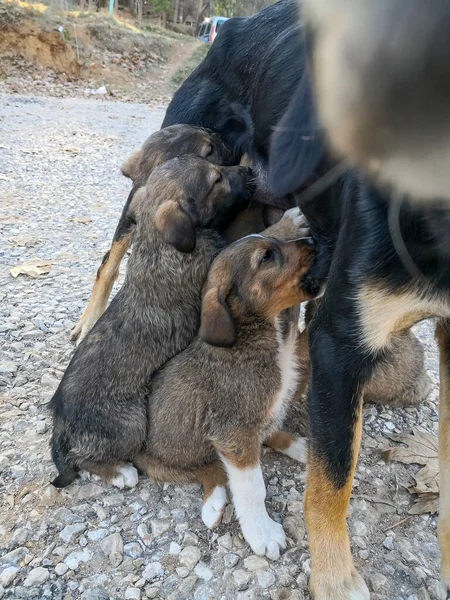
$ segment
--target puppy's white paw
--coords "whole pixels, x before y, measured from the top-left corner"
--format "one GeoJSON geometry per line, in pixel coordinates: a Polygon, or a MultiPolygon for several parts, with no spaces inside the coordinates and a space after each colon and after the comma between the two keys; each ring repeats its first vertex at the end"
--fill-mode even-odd
{"type": "Polygon", "coordinates": [[[102,314],[100,313],[99,315],[95,315],[87,316],[86,317],[82,316],[73,329],[72,329],[70,337],[72,341],[75,341],[77,346],[79,345],[93,327],[102,314]]]}
{"type": "Polygon", "coordinates": [[[277,560],[280,555],[280,549],[286,549],[286,538],[282,526],[274,521],[267,515],[255,515],[255,518],[246,522],[241,522],[241,526],[244,537],[249,544],[255,554],[260,555],[265,555],[271,560],[277,560]]]}
{"type": "Polygon", "coordinates": [[[312,573],[310,583],[312,593],[314,600],[370,600],[370,593],[364,581],[357,571],[353,570],[351,578],[347,580],[340,580],[339,575],[335,573],[327,576],[320,574],[312,573]]]}
{"type": "Polygon", "coordinates": [[[219,525],[221,521],[226,507],[227,497],[225,488],[221,486],[217,486],[203,504],[202,509],[202,519],[205,525],[210,529],[212,529],[219,525]]]}
{"type": "Polygon", "coordinates": [[[436,593],[438,600],[449,600],[450,598],[450,582],[444,580],[444,577],[436,586],[436,593]]]}
{"type": "Polygon", "coordinates": [[[301,437],[297,437],[287,450],[283,451],[286,455],[295,460],[302,463],[306,463],[307,459],[307,440],[301,437]]]}
{"type": "Polygon", "coordinates": [[[111,479],[111,484],[116,487],[120,489],[126,488],[132,488],[136,486],[138,482],[138,471],[134,466],[130,464],[126,464],[119,468],[114,478],[111,479]]]}
{"type": "Polygon", "coordinates": [[[297,206],[288,210],[284,213],[283,218],[287,218],[291,220],[295,226],[299,228],[302,227],[307,227],[307,223],[305,218],[303,214],[297,206]]]}

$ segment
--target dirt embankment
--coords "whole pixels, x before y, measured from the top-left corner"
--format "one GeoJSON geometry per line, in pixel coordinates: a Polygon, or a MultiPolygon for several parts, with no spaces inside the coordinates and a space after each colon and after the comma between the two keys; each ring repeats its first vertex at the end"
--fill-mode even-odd
{"type": "Polygon", "coordinates": [[[199,45],[193,38],[148,27],[146,31],[138,29],[128,22],[110,18],[104,15],[54,12],[42,4],[29,4],[20,0],[0,0],[0,91],[66,96],[93,94],[97,91],[99,95],[155,103],[167,103],[173,88],[169,81],[175,70],[189,60],[199,45]]]}

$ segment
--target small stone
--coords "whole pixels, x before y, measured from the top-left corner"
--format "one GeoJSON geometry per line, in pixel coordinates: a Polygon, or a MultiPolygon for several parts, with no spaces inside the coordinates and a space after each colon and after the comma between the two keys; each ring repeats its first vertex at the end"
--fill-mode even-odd
{"type": "Polygon", "coordinates": [[[39,506],[49,507],[55,505],[61,500],[61,496],[59,491],[52,485],[48,485],[43,492],[40,497],[39,502],[39,506]]]}
{"type": "Polygon", "coordinates": [[[137,543],[129,543],[124,546],[124,553],[125,555],[134,559],[139,558],[142,554],[142,550],[141,546],[137,543]]]}
{"type": "Polygon", "coordinates": [[[411,552],[407,550],[404,550],[401,554],[403,558],[407,563],[412,564],[420,564],[420,562],[418,558],[411,552]]]}
{"type": "Polygon", "coordinates": [[[0,557],[0,564],[4,564],[16,566],[21,566],[21,564],[24,560],[28,552],[27,548],[23,547],[20,547],[0,557]]]}
{"type": "Polygon", "coordinates": [[[200,551],[197,547],[193,546],[187,546],[181,551],[180,555],[180,564],[190,569],[192,569],[196,566],[199,561],[201,557],[200,551]]]}
{"type": "Polygon", "coordinates": [[[2,570],[0,574],[0,586],[5,588],[9,586],[15,579],[20,570],[18,567],[10,566],[2,570]]]}
{"type": "Polygon", "coordinates": [[[48,430],[48,423],[47,425],[46,421],[38,421],[38,422],[36,425],[36,433],[40,435],[45,434],[48,430]]]}
{"type": "Polygon", "coordinates": [[[32,587],[42,585],[48,579],[50,575],[48,570],[42,567],[37,567],[32,569],[28,575],[23,583],[24,587],[32,587]]]}
{"type": "Polygon", "coordinates": [[[183,545],[186,546],[197,545],[198,543],[198,536],[193,533],[189,531],[186,531],[183,538],[183,545]]]}
{"type": "Polygon", "coordinates": [[[178,567],[177,566],[176,571],[180,578],[187,578],[191,571],[186,567],[178,567]]]}
{"type": "Polygon", "coordinates": [[[141,596],[141,591],[138,589],[134,587],[127,587],[125,591],[125,600],[140,600],[141,596]]]}
{"type": "Polygon", "coordinates": [[[149,532],[146,524],[142,523],[137,527],[137,532],[139,536],[142,540],[144,544],[148,546],[151,544],[152,538],[151,534],[149,532]]]}
{"type": "Polygon", "coordinates": [[[175,542],[171,542],[169,549],[169,554],[175,555],[179,555],[181,551],[181,546],[177,543],[175,542]]]}
{"type": "Polygon", "coordinates": [[[0,455],[0,471],[2,471],[6,470],[10,463],[10,459],[6,456],[2,455],[0,455]]]}
{"type": "Polygon", "coordinates": [[[91,558],[91,552],[85,550],[81,552],[72,552],[65,558],[64,563],[72,570],[76,570],[79,566],[79,562],[87,563],[91,558]]]}
{"type": "Polygon", "coordinates": [[[108,534],[109,533],[107,529],[106,529],[100,528],[102,529],[98,529],[92,530],[87,533],[87,537],[92,541],[99,541],[104,539],[108,534]]]}
{"type": "Polygon", "coordinates": [[[290,515],[285,518],[283,524],[284,529],[287,535],[297,542],[304,539],[306,532],[305,527],[304,520],[300,514],[295,515],[290,515]]]}
{"type": "Polygon", "coordinates": [[[122,537],[119,533],[114,533],[104,538],[100,543],[101,548],[106,556],[110,556],[114,554],[122,555],[124,549],[122,537]]]}
{"type": "Polygon", "coordinates": [[[142,574],[143,578],[150,582],[163,575],[164,571],[160,562],[155,562],[147,564],[142,574]]]}
{"type": "Polygon", "coordinates": [[[209,581],[211,580],[213,576],[213,572],[205,563],[201,562],[199,562],[195,568],[195,573],[199,578],[204,580],[205,581],[209,581]]]}
{"type": "Polygon", "coordinates": [[[232,539],[231,535],[228,533],[224,535],[220,537],[219,537],[217,541],[218,545],[227,550],[231,550],[232,548],[232,539]]]}
{"type": "Polygon", "coordinates": [[[258,570],[256,573],[257,579],[259,586],[263,588],[264,589],[268,588],[275,583],[275,577],[273,573],[269,571],[265,570],[258,570]]]}
{"type": "Polygon", "coordinates": [[[69,567],[64,563],[58,563],[55,567],[55,573],[59,576],[61,576],[65,574],[69,569],[69,567]]]}
{"type": "Polygon", "coordinates": [[[260,596],[256,588],[252,588],[242,592],[238,592],[237,597],[236,595],[236,600],[257,600],[260,596]]]}
{"type": "Polygon", "coordinates": [[[371,588],[372,591],[376,592],[380,591],[386,586],[387,580],[387,579],[383,574],[379,573],[375,573],[370,577],[369,581],[371,588]]]}
{"type": "Polygon", "coordinates": [[[233,576],[236,586],[238,590],[243,590],[247,589],[248,586],[251,578],[251,574],[246,571],[242,569],[238,569],[233,572],[233,576]]]}
{"type": "Polygon", "coordinates": [[[233,553],[227,553],[224,557],[224,563],[226,568],[233,568],[239,561],[239,556],[233,553]]]}
{"type": "Polygon", "coordinates": [[[152,531],[153,536],[157,538],[160,537],[170,529],[170,524],[168,521],[152,520],[150,523],[152,531]]]}
{"type": "Polygon", "coordinates": [[[92,588],[84,591],[81,595],[81,600],[108,600],[111,598],[110,597],[107,592],[103,589],[99,588],[92,588]]]}
{"type": "Polygon", "coordinates": [[[74,523],[73,525],[68,525],[60,532],[59,537],[67,543],[73,543],[80,534],[85,531],[86,527],[87,527],[85,523],[74,523]]]}
{"type": "Polygon", "coordinates": [[[244,559],[244,567],[250,571],[256,571],[262,569],[268,568],[270,563],[264,558],[256,555],[252,555],[244,559]]]}
{"type": "Polygon", "coordinates": [[[357,536],[359,537],[367,535],[367,528],[366,524],[361,521],[354,521],[352,524],[353,533],[357,536]]]}
{"type": "Polygon", "coordinates": [[[391,536],[387,536],[384,541],[383,544],[384,547],[389,550],[392,551],[394,547],[393,544],[393,539],[391,536]]]}

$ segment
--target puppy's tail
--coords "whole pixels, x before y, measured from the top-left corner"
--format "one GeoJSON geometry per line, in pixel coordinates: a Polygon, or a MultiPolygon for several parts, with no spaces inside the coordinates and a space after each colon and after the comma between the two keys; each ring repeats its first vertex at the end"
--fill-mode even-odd
{"type": "Polygon", "coordinates": [[[67,457],[67,440],[63,439],[65,438],[64,434],[58,434],[55,430],[51,442],[51,448],[52,458],[58,470],[58,476],[50,483],[57,488],[62,488],[67,486],[72,483],[77,476],[79,469],[68,462],[67,457]]]}

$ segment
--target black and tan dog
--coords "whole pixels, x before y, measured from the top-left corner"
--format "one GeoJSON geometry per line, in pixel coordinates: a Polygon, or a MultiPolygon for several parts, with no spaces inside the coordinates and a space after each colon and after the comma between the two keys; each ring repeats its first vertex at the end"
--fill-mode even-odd
{"type": "Polygon", "coordinates": [[[133,199],[137,191],[145,185],[154,168],[175,157],[187,154],[191,154],[206,158],[212,163],[220,165],[232,164],[232,157],[222,142],[219,136],[203,128],[186,125],[175,125],[159,131],[150,136],[139,150],[135,151],[122,166],[122,173],[131,179],[133,184],[115,232],[110,250],[106,253],[98,270],[96,280],[87,306],[82,316],[72,331],[72,338],[80,343],[91,329],[105,310],[113,286],[118,276],[120,264],[126,252],[131,245],[132,237],[136,224],[136,216],[133,207],[133,199]]]}
{"type": "Polygon", "coordinates": [[[137,470],[127,463],[140,451],[146,435],[147,409],[146,395],[151,376],[170,358],[186,348],[198,331],[202,287],[212,260],[225,243],[216,230],[223,227],[236,205],[242,208],[248,204],[250,172],[246,167],[219,167],[197,156],[185,156],[170,160],[153,170],[145,187],[135,194],[132,208],[138,215],[134,247],[124,284],[106,311],[76,351],[51,402],[53,417],[52,457],[60,473],[53,484],[61,488],[71,482],[79,470],[87,470],[120,487],[136,485],[137,470]]]}
{"type": "MultiPolygon", "coordinates": [[[[305,514],[312,557],[311,588],[315,600],[368,600],[369,591],[353,565],[345,519],[361,437],[362,391],[377,367],[385,361],[397,339],[423,318],[438,317],[436,333],[440,351],[440,514],[438,533],[442,554],[442,581],[437,592],[439,599],[450,599],[450,214],[448,207],[449,190],[444,197],[433,197],[433,190],[443,190],[442,179],[435,179],[426,153],[439,120],[441,124],[438,143],[448,135],[446,117],[448,109],[448,79],[423,74],[431,55],[432,74],[445,73],[448,68],[448,28],[443,39],[442,23],[449,24],[449,3],[437,2],[423,23],[416,21],[426,10],[416,2],[379,2],[385,13],[367,23],[365,11],[377,17],[377,4],[311,0],[307,50],[315,92],[320,122],[326,126],[326,136],[343,156],[367,168],[368,176],[351,170],[313,200],[300,195],[300,204],[318,244],[318,259],[311,273],[320,278],[329,269],[327,288],[308,333],[312,371],[308,399],[310,436],[305,514]],[[399,118],[401,108],[391,93],[406,83],[412,94],[401,106],[408,128],[399,118]],[[431,48],[431,54],[424,53],[415,72],[408,51],[412,44],[431,48]],[[392,9],[405,17],[397,36],[399,19],[394,22],[385,19],[392,9]],[[421,100],[426,98],[442,109],[431,115],[421,100]],[[386,40],[381,53],[370,54],[381,38],[386,40]],[[360,38],[365,31],[363,52],[353,41],[360,38]],[[413,39],[407,32],[408,15],[412,22],[413,39]],[[376,88],[381,90],[372,98],[365,93],[376,88]],[[417,181],[416,165],[423,174],[423,181],[417,181]],[[374,166],[370,160],[378,155],[382,162],[374,166]],[[384,123],[388,129],[377,130],[376,124],[384,123]],[[358,23],[364,24],[360,32],[352,28],[358,23]],[[367,89],[363,84],[377,76],[367,89]],[[341,82],[338,73],[348,78],[341,82]]],[[[314,144],[322,144],[321,167],[316,161],[296,125],[305,115],[314,113],[314,105],[304,106],[305,92],[300,89],[293,99],[273,142],[272,179],[276,193],[295,192],[314,171],[324,174],[334,158],[326,149],[320,130],[316,129],[314,144]],[[282,153],[289,146],[289,160],[282,153]]],[[[313,86],[307,70],[300,86],[313,86]]],[[[450,146],[446,141],[444,156],[448,156],[450,146]]]]}

